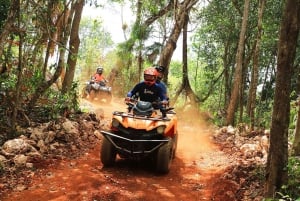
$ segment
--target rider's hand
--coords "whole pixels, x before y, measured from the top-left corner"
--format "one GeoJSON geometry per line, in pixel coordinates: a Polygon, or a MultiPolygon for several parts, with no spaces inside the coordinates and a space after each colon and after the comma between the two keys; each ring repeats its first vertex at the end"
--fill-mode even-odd
{"type": "Polygon", "coordinates": [[[125,100],[125,102],[129,102],[131,98],[130,97],[126,97],[125,100]]]}

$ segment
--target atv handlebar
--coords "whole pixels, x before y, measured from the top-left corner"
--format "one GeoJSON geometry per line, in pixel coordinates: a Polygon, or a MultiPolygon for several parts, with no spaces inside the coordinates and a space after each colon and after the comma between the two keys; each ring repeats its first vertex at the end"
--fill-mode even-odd
{"type": "MultiPolygon", "coordinates": [[[[151,102],[152,106],[153,106],[158,109],[160,109],[161,113],[162,113],[163,117],[166,117],[167,112],[174,109],[173,107],[169,107],[169,102],[167,101],[153,101],[155,102],[151,102]]],[[[126,97],[125,100],[125,102],[128,106],[128,112],[131,112],[132,108],[136,105],[139,100],[138,100],[135,98],[130,97],[126,97]]]]}
{"type": "MultiPolygon", "coordinates": [[[[137,99],[129,97],[126,97],[125,99],[125,103],[128,105],[135,105],[138,101],[137,99]]],[[[150,103],[153,105],[159,105],[157,106],[161,105],[165,107],[169,106],[169,102],[167,101],[155,101],[150,103]]]]}

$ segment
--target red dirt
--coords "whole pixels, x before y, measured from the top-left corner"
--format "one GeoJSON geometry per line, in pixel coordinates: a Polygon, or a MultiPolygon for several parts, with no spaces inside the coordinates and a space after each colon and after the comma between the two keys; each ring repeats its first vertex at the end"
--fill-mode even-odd
{"type": "MultiPolygon", "coordinates": [[[[64,160],[58,161],[35,173],[28,189],[21,191],[16,190],[9,193],[0,199],[3,201],[48,201],[52,200],[59,201],[122,201],[132,200],[137,201],[172,200],[200,201],[213,200],[232,201],[231,196],[227,194],[233,186],[227,181],[220,181],[223,172],[229,163],[227,157],[210,141],[211,131],[204,121],[201,121],[199,116],[179,114],[179,134],[177,154],[172,164],[170,172],[166,175],[157,175],[144,164],[126,160],[118,160],[115,167],[111,168],[103,168],[99,158],[100,146],[100,140],[94,145],[96,146],[81,157],[76,159],[64,160]]],[[[108,106],[95,106],[103,109],[105,118],[109,119],[112,111],[121,106],[117,103],[113,103],[108,106]]]]}

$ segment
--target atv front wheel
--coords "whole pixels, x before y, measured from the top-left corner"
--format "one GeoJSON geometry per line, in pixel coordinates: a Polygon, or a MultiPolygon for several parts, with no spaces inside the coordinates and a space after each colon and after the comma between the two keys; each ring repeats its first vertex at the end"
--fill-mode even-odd
{"type": "Polygon", "coordinates": [[[96,96],[96,91],[93,89],[92,89],[89,94],[89,97],[90,101],[93,101],[96,96]]]}
{"type": "Polygon", "coordinates": [[[107,167],[111,166],[115,163],[116,155],[116,151],[114,147],[109,141],[109,140],[104,137],[102,143],[101,151],[100,156],[101,161],[104,166],[107,167]]]}
{"type": "Polygon", "coordinates": [[[158,149],[156,159],[156,171],[159,173],[165,174],[169,172],[171,164],[171,162],[173,158],[173,140],[170,138],[168,143],[165,144],[158,149]]]}

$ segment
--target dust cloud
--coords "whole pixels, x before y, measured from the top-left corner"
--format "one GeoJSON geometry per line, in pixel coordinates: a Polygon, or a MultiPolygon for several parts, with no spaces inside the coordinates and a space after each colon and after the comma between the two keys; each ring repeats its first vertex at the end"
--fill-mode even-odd
{"type": "Polygon", "coordinates": [[[210,137],[212,136],[212,129],[208,122],[205,119],[202,114],[195,109],[189,108],[188,111],[183,111],[177,112],[178,118],[178,133],[179,135],[177,151],[177,156],[181,158],[186,163],[194,162],[200,160],[203,156],[204,153],[210,153],[217,148],[212,142],[210,137]]]}

